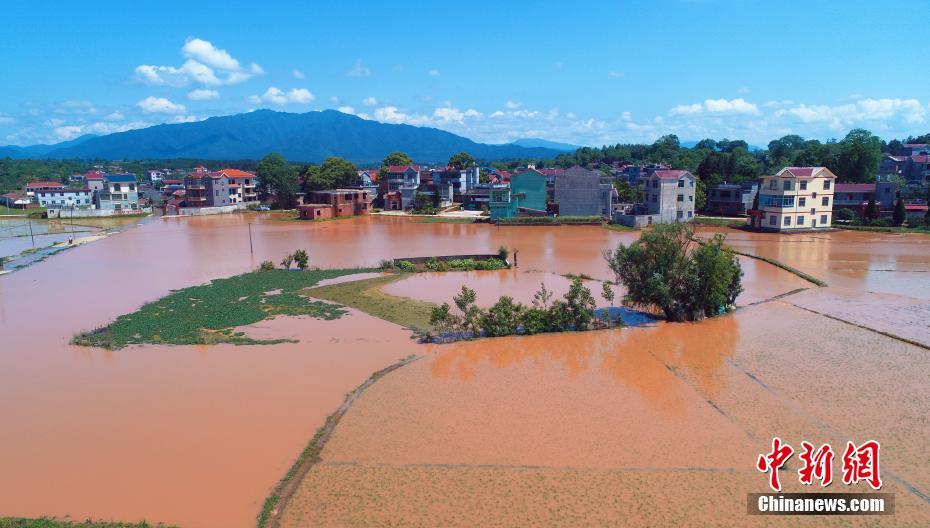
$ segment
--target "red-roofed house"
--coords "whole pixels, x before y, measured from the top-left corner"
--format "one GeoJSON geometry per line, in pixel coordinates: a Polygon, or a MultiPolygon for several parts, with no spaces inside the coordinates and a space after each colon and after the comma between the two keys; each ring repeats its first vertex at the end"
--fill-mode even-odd
{"type": "Polygon", "coordinates": [[[239,195],[237,199],[234,203],[244,203],[249,204],[258,202],[258,195],[256,191],[256,176],[254,173],[231,168],[226,168],[216,172],[226,176],[230,184],[231,190],[233,185],[237,185],[239,190],[239,195]]]}

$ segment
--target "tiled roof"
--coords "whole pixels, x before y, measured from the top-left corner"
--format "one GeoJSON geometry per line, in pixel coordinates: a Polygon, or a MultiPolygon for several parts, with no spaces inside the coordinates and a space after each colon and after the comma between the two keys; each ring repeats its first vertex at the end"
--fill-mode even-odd
{"type": "Polygon", "coordinates": [[[916,163],[930,163],[930,156],[926,155],[913,155],[915,156],[911,156],[911,160],[916,163]]]}
{"type": "Polygon", "coordinates": [[[822,176],[831,177],[832,173],[825,167],[785,167],[775,175],[781,176],[804,177],[815,177],[822,175],[819,173],[826,171],[827,174],[822,176]]]}
{"type": "Polygon", "coordinates": [[[135,175],[126,173],[128,174],[114,174],[105,176],[106,182],[131,183],[135,183],[136,179],[135,175]]]}
{"type": "Polygon", "coordinates": [[[66,185],[56,181],[36,181],[32,182],[26,183],[26,187],[66,187],[66,185]]]}
{"type": "Polygon", "coordinates": [[[661,179],[679,179],[688,173],[689,175],[688,171],[682,170],[656,170],[654,173],[655,176],[661,179]]]}
{"type": "Polygon", "coordinates": [[[876,187],[875,183],[839,183],[835,185],[835,192],[874,192],[876,187]]]}
{"type": "Polygon", "coordinates": [[[251,178],[256,176],[253,173],[237,169],[230,168],[220,169],[219,173],[220,172],[225,173],[227,177],[232,178],[251,178]]]}

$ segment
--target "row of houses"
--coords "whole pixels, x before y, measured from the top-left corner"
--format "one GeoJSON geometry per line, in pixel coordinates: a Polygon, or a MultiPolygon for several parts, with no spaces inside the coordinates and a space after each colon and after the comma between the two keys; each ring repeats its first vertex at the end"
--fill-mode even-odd
{"type": "Polygon", "coordinates": [[[105,216],[117,214],[136,214],[144,212],[140,199],[136,175],[129,173],[106,174],[100,171],[90,171],[77,180],[68,179],[81,187],[74,187],[55,181],[37,181],[26,183],[22,193],[9,193],[3,196],[4,203],[11,207],[42,207],[47,209],[49,217],[57,217],[66,214],[74,216],[105,216]]]}
{"type": "Polygon", "coordinates": [[[930,145],[923,143],[903,144],[894,154],[886,154],[880,162],[879,174],[886,175],[896,175],[902,177],[908,185],[925,186],[930,182],[930,145]]]}
{"type": "Polygon", "coordinates": [[[259,204],[257,176],[251,172],[230,168],[210,172],[204,166],[199,166],[185,175],[183,179],[161,179],[162,191],[166,195],[165,208],[166,214],[210,214],[228,212],[259,204]]]}

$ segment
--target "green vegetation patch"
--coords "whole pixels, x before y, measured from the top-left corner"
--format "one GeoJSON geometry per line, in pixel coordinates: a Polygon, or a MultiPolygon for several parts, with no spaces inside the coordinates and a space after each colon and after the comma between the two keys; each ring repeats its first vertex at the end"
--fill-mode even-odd
{"type": "Polygon", "coordinates": [[[355,308],[374,316],[413,330],[425,330],[430,328],[430,316],[435,304],[404,297],[393,296],[384,292],[382,287],[406,277],[401,274],[392,274],[385,276],[313,288],[305,291],[308,296],[327,300],[355,308]]]}
{"type": "Polygon", "coordinates": [[[135,312],[121,316],[108,326],[74,336],[73,344],[119,349],[127,345],[148,343],[177,345],[226,343],[239,344],[273,344],[288,341],[277,339],[257,340],[231,330],[236,327],[251,324],[280,315],[305,315],[329,320],[338,318],[346,312],[341,307],[309,299],[302,295],[301,290],[315,285],[320,281],[350,274],[374,271],[367,269],[336,269],[305,271],[279,270],[255,271],[228,278],[218,279],[206,284],[177,290],[163,298],[143,306],[135,312]]]}
{"type": "Polygon", "coordinates": [[[579,224],[601,224],[603,221],[600,216],[528,216],[526,217],[520,217],[502,218],[497,220],[498,224],[505,225],[556,225],[579,224]]]}
{"type": "Polygon", "coordinates": [[[698,216],[694,219],[693,223],[697,225],[722,226],[745,226],[748,221],[744,218],[728,218],[716,217],[698,216]]]}
{"type": "Polygon", "coordinates": [[[98,521],[87,520],[85,521],[62,521],[45,518],[36,519],[18,518],[0,518],[0,528],[157,528],[169,528],[162,524],[151,524],[146,522],[134,523],[129,523],[98,521]]]}
{"type": "Polygon", "coordinates": [[[457,224],[470,224],[475,222],[472,218],[452,217],[431,216],[429,217],[415,217],[415,222],[420,223],[434,223],[457,224]]]}

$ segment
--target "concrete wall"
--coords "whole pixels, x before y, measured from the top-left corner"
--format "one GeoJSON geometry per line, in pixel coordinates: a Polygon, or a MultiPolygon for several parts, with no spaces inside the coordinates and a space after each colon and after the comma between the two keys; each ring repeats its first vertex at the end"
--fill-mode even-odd
{"type": "Polygon", "coordinates": [[[133,214],[151,214],[152,209],[149,207],[134,210],[130,209],[117,210],[111,209],[73,209],[68,208],[62,209],[48,209],[47,214],[48,218],[59,218],[63,219],[76,218],[99,217],[106,217],[119,216],[133,214]]]}
{"type": "Polygon", "coordinates": [[[178,215],[185,215],[196,216],[231,213],[241,209],[246,209],[246,204],[233,204],[235,205],[230,205],[218,207],[184,207],[178,208],[178,215]]]}

